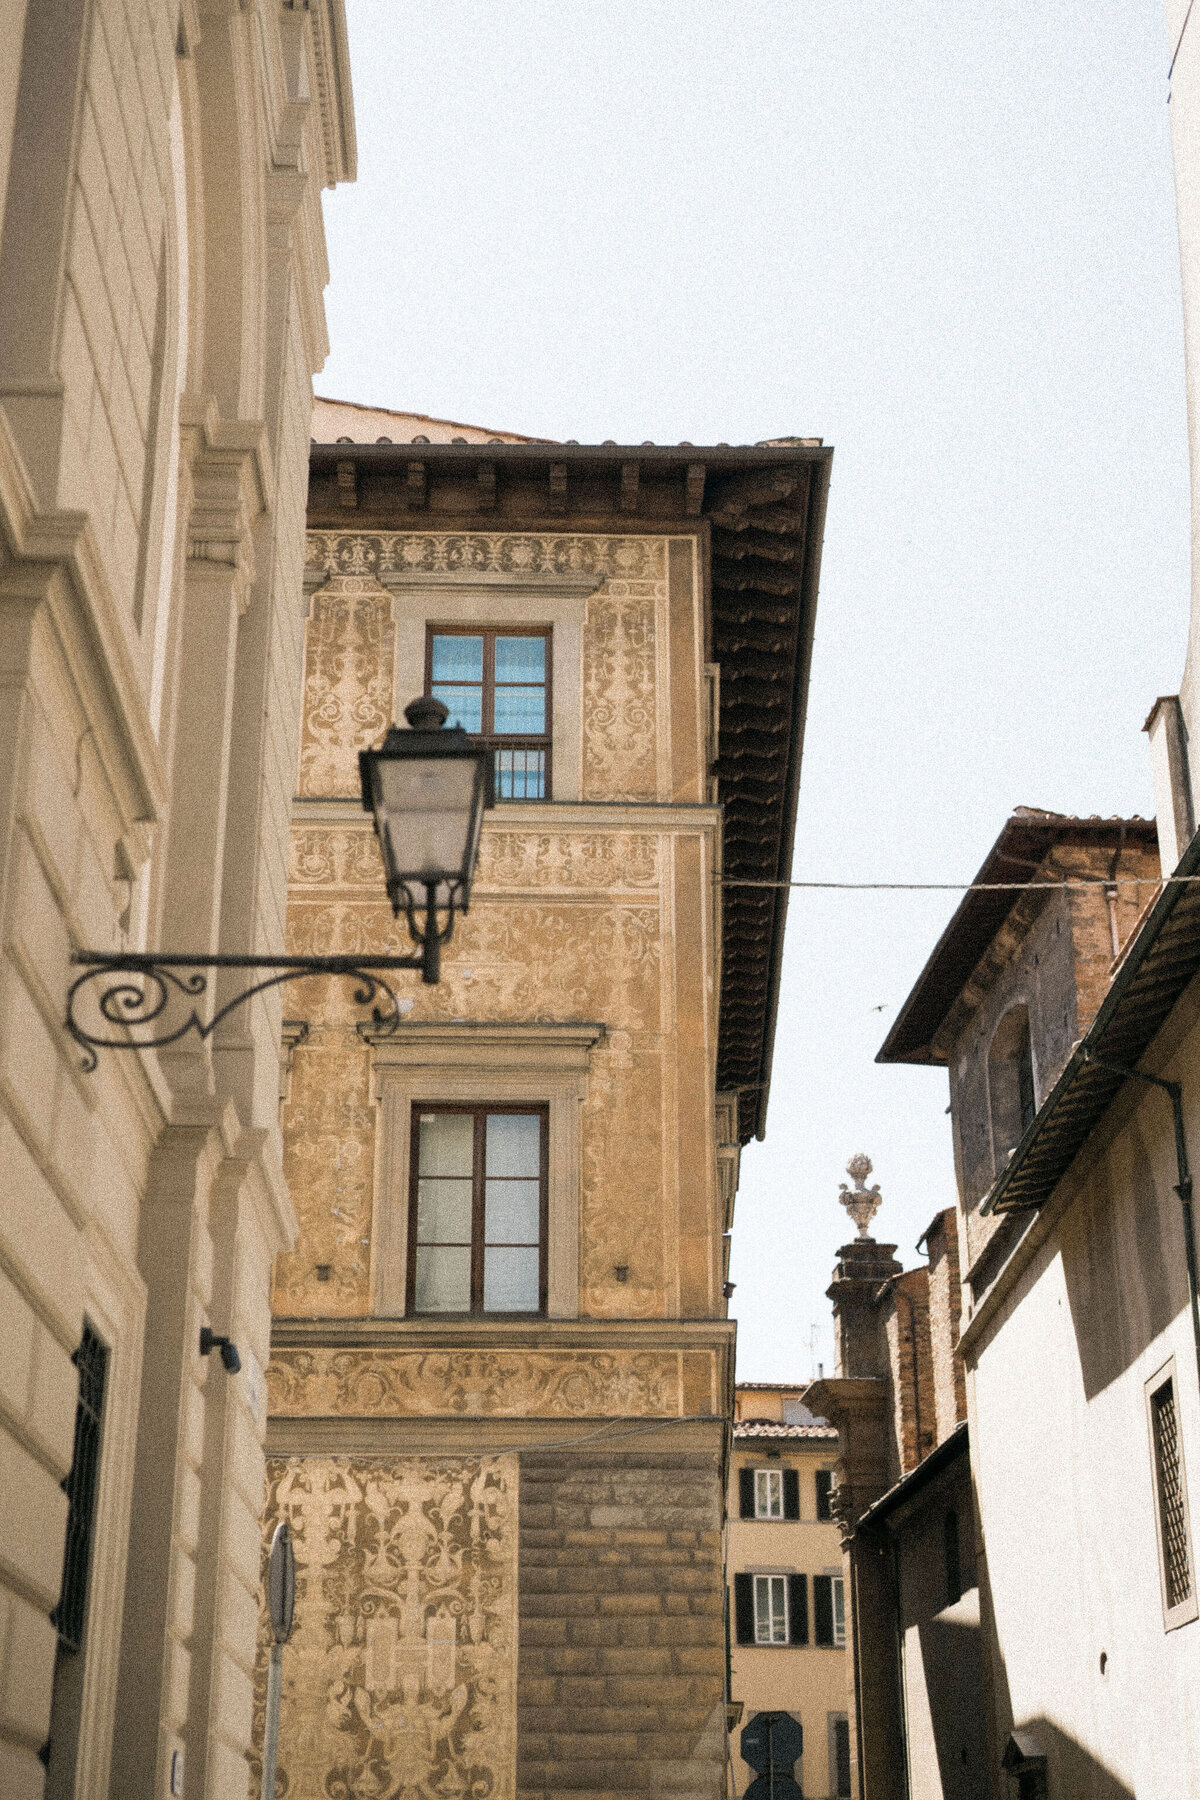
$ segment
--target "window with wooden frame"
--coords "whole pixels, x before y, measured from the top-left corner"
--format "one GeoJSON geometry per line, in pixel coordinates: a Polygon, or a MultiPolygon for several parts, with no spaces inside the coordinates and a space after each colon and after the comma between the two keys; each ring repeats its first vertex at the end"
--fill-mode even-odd
{"type": "Polygon", "coordinates": [[[1145,1383],[1152,1462],[1164,1626],[1168,1631],[1196,1619],[1199,1614],[1178,1403],[1175,1365],[1173,1358],[1145,1383]]]}
{"type": "Polygon", "coordinates": [[[418,1103],[413,1106],[407,1311],[417,1314],[537,1314],[545,1311],[547,1283],[548,1107],[418,1103]]]}
{"type": "Polygon", "coordinates": [[[498,801],[547,800],[551,793],[551,629],[520,630],[429,626],[427,630],[426,691],[447,705],[450,725],[456,724],[491,746],[496,754],[494,798],[498,801]]]}

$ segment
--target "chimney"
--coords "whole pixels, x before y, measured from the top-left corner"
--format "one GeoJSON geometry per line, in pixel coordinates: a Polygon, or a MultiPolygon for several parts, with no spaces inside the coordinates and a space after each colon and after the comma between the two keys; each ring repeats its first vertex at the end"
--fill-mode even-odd
{"type": "Polygon", "coordinates": [[[1164,878],[1173,873],[1194,833],[1195,825],[1193,817],[1186,732],[1178,696],[1165,696],[1157,699],[1143,727],[1150,739],[1153,778],[1161,871],[1164,878]]]}

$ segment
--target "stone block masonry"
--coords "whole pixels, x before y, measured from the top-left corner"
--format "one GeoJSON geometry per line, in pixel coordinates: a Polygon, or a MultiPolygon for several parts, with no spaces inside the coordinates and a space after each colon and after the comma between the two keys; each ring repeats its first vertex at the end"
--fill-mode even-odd
{"type": "Polygon", "coordinates": [[[519,1800],[616,1800],[625,1795],[669,1794],[681,1800],[713,1800],[724,1791],[724,1598],[721,1541],[721,1474],[718,1454],[583,1453],[524,1454],[521,1459],[517,1778],[519,1800]]]}

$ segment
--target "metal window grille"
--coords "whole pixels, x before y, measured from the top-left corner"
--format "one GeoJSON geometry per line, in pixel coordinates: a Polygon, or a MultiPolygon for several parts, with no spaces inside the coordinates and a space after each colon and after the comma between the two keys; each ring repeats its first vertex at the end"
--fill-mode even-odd
{"type": "Polygon", "coordinates": [[[60,1600],[51,1616],[62,1648],[74,1652],[82,1647],[99,1464],[103,1408],[109,1351],[90,1326],[85,1325],[82,1342],[73,1357],[79,1377],[72,1466],[62,1485],[69,1502],[60,1600]]]}
{"type": "Polygon", "coordinates": [[[1150,1396],[1164,1572],[1168,1606],[1173,1608],[1188,1600],[1192,1593],[1192,1576],[1173,1379],[1168,1379],[1150,1396]]]}
{"type": "Polygon", "coordinates": [[[755,1576],[755,1641],[760,1644],[786,1644],[788,1640],[788,1626],[786,1592],[786,1578],[782,1576],[755,1576]]]}
{"type": "Polygon", "coordinates": [[[523,747],[510,749],[490,740],[495,747],[494,766],[494,799],[499,800],[538,800],[546,798],[546,753],[544,749],[523,747]]]}

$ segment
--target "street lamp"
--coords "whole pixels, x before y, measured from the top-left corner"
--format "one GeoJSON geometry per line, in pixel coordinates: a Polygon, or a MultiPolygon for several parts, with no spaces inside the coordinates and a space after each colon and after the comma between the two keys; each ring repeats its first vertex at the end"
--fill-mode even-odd
{"type": "Polygon", "coordinates": [[[363,750],[359,757],[364,810],[372,812],[384,865],[387,890],[396,917],[404,910],[412,940],[423,947],[422,978],[431,985],[439,980],[441,945],[451,937],[455,910],[467,911],[485,809],[492,805],[493,751],[471,740],[461,725],[446,729],[447,707],[435,698],[421,697],[406,707],[407,731],[392,725],[380,750],[363,750]],[[437,908],[445,909],[445,927],[437,926],[437,908]],[[423,907],[424,923],[417,921],[423,907]]]}
{"type": "Polygon", "coordinates": [[[266,989],[315,974],[351,976],[357,980],[356,1003],[373,1006],[374,1029],[384,1034],[395,1030],[401,1017],[397,997],[384,972],[418,969],[427,985],[439,982],[441,946],[451,938],[456,911],[467,912],[485,809],[492,805],[492,751],[472,741],[460,726],[446,729],[447,708],[435,699],[422,696],[405,708],[408,729],[390,728],[380,749],[360,752],[363,805],[373,816],[394,915],[403,912],[418,955],[373,957],[334,955],[321,957],[74,951],[70,961],[84,969],[68,990],[65,1027],[82,1049],[84,1069],[95,1069],[98,1049],[156,1049],[176,1042],[191,1029],[206,1040],[232,1011],[266,989]],[[151,1036],[132,1037],[131,1029],[158,1021],[174,997],[198,998],[207,992],[208,972],[222,968],[271,971],[220,1008],[206,1021],[193,1008],[180,1024],[151,1036]],[[76,1014],[80,992],[108,980],[94,999],[101,1018],[120,1035],[91,1033],[76,1014]]]}

